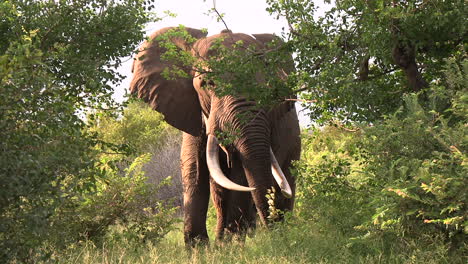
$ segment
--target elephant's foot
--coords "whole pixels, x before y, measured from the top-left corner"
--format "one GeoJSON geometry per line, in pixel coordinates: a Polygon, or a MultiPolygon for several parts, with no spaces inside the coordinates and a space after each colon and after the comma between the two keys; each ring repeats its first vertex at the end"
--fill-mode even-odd
{"type": "Polygon", "coordinates": [[[185,244],[187,249],[190,249],[201,246],[208,246],[209,244],[209,239],[207,234],[196,234],[188,232],[187,231],[184,235],[185,244]]]}
{"type": "Polygon", "coordinates": [[[222,237],[217,237],[214,244],[215,248],[222,248],[227,245],[233,244],[233,243],[237,245],[242,246],[245,244],[247,234],[245,232],[243,233],[237,233],[225,232],[222,237]]]}
{"type": "Polygon", "coordinates": [[[217,230],[216,239],[216,243],[217,245],[221,245],[225,243],[236,242],[245,242],[246,236],[252,233],[255,228],[255,224],[244,222],[243,222],[240,226],[238,222],[234,222],[230,224],[229,224],[224,228],[220,230],[217,230]]]}

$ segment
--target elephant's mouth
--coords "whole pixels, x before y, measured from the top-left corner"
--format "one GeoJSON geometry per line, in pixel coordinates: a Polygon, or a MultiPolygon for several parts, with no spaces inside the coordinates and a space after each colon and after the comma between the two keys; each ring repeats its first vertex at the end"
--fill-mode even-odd
{"type": "MultiPolygon", "coordinates": [[[[209,133],[208,137],[206,153],[207,163],[210,174],[214,181],[221,186],[227,189],[237,191],[242,191],[246,192],[255,190],[255,188],[242,186],[233,182],[223,174],[219,161],[219,142],[217,138],[213,135],[209,133]]],[[[292,191],[288,182],[271,148],[270,147],[271,170],[273,176],[275,180],[280,188],[283,195],[288,198],[292,198],[292,191]]]]}

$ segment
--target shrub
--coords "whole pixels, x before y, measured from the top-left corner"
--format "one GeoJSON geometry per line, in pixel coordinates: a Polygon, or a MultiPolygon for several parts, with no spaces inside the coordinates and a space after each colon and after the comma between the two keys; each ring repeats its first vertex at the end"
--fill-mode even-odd
{"type": "Polygon", "coordinates": [[[99,139],[105,142],[109,142],[116,146],[127,146],[132,150],[133,155],[126,159],[122,159],[122,155],[116,153],[104,154],[103,158],[114,162],[121,171],[124,171],[134,157],[140,155],[147,153],[151,154],[151,159],[142,167],[149,183],[157,185],[163,181],[169,176],[171,176],[171,183],[160,187],[156,195],[160,199],[165,200],[170,198],[174,198],[174,206],[178,206],[182,205],[182,188],[180,172],[180,159],[181,133],[176,129],[167,124],[163,119],[163,115],[153,110],[145,103],[139,100],[131,99],[120,117],[114,113],[100,113],[100,117],[94,121],[93,127],[89,131],[96,133],[99,139]]]}
{"type": "Polygon", "coordinates": [[[163,121],[163,115],[152,109],[145,103],[136,99],[131,99],[126,107],[123,111],[121,116],[115,114],[115,112],[103,112],[99,113],[99,117],[94,121],[93,125],[90,129],[90,131],[97,133],[98,137],[105,142],[109,142],[118,145],[127,145],[132,149],[137,156],[146,153],[157,153],[165,144],[168,139],[176,135],[180,135],[180,132],[163,121]]]}
{"type": "Polygon", "coordinates": [[[465,246],[468,230],[467,198],[468,174],[466,153],[468,146],[466,130],[467,117],[466,76],[467,63],[463,60],[447,60],[446,69],[446,79],[437,84],[433,84],[426,94],[409,94],[404,97],[404,106],[395,113],[372,125],[363,125],[354,132],[349,132],[339,126],[328,126],[303,135],[303,148],[302,159],[295,165],[298,182],[297,203],[297,216],[317,222],[326,230],[337,230],[352,238],[350,245],[371,249],[373,243],[384,243],[388,249],[404,248],[411,244],[413,248],[438,244],[443,245],[444,249],[461,252],[465,246]]]}
{"type": "Polygon", "coordinates": [[[359,152],[353,140],[360,137],[360,133],[347,132],[333,126],[311,131],[305,131],[302,136],[303,148],[301,160],[295,164],[298,185],[296,206],[297,213],[300,217],[320,222],[323,227],[338,229],[343,232],[353,232],[353,227],[359,224],[367,213],[363,204],[367,201],[368,180],[362,173],[364,160],[359,156],[359,152]]]}
{"type": "Polygon", "coordinates": [[[65,237],[72,242],[91,240],[96,243],[100,243],[105,240],[123,239],[142,242],[147,241],[157,242],[167,234],[178,220],[173,216],[177,208],[171,206],[171,200],[159,200],[157,193],[162,187],[170,184],[170,177],[156,185],[149,183],[142,168],[152,158],[148,153],[135,159],[122,176],[117,170],[106,168],[106,177],[99,180],[96,190],[74,198],[67,206],[62,207],[60,212],[56,214],[54,224],[57,230],[54,238],[60,240],[65,237]]]}
{"type": "Polygon", "coordinates": [[[468,170],[466,165],[467,157],[465,153],[467,147],[465,126],[462,122],[450,125],[448,119],[434,112],[425,111],[418,103],[416,95],[410,95],[405,98],[407,108],[389,117],[380,125],[366,129],[366,135],[360,143],[366,154],[366,171],[369,175],[373,175],[373,182],[376,193],[372,198],[372,205],[376,208],[371,223],[382,229],[390,229],[402,236],[412,236],[416,237],[422,234],[441,232],[450,237],[461,236],[468,234],[466,202],[466,191],[468,170]]]}
{"type": "MultiPolygon", "coordinates": [[[[467,233],[466,186],[468,186],[466,158],[466,130],[463,123],[448,125],[449,121],[445,118],[425,110],[419,105],[416,95],[408,95],[405,99],[406,108],[387,118],[382,123],[363,128],[360,132],[350,133],[335,127],[327,127],[310,134],[305,134],[303,157],[295,166],[298,180],[297,209],[297,216],[320,223],[323,228],[337,230],[355,239],[349,241],[353,244],[362,243],[366,240],[381,241],[392,247],[402,246],[398,243],[391,246],[392,241],[402,241],[421,240],[416,245],[423,243],[433,243],[435,238],[443,239],[453,249],[463,248],[467,233]]],[[[371,244],[364,242],[360,247],[371,244]]]]}
{"type": "Polygon", "coordinates": [[[97,161],[96,138],[85,130],[87,126],[81,115],[82,111],[117,107],[112,97],[113,89],[111,85],[119,83],[123,78],[117,71],[122,62],[119,58],[129,56],[143,38],[143,25],[152,18],[145,8],[152,1],[105,1],[87,0],[65,1],[0,1],[0,198],[0,262],[7,263],[16,260],[20,262],[30,262],[31,256],[37,253],[47,257],[47,252],[37,251],[47,239],[51,229],[51,219],[68,194],[83,191],[75,188],[80,180],[86,183],[79,185],[85,189],[91,187],[100,173],[93,168],[97,161]],[[63,189],[64,180],[69,181],[70,189],[63,189]]]}
{"type": "Polygon", "coordinates": [[[157,185],[169,176],[171,176],[171,184],[161,186],[157,194],[157,197],[162,200],[173,199],[173,206],[182,206],[182,186],[180,164],[181,136],[178,132],[177,134],[170,134],[165,137],[165,141],[161,144],[159,149],[152,156],[149,162],[147,162],[143,168],[143,170],[147,176],[149,183],[157,185]]]}

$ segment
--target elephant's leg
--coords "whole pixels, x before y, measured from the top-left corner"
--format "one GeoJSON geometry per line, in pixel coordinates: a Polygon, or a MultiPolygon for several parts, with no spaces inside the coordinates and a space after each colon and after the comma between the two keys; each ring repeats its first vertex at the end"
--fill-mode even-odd
{"type": "Polygon", "coordinates": [[[227,197],[226,195],[228,191],[217,184],[211,179],[210,182],[210,186],[212,197],[213,206],[215,207],[217,218],[217,223],[215,231],[216,235],[216,240],[219,241],[224,238],[224,231],[226,224],[226,219],[227,197]]]}
{"type": "Polygon", "coordinates": [[[202,137],[195,137],[188,134],[184,133],[181,154],[181,161],[182,179],[184,191],[183,199],[184,201],[184,238],[187,246],[192,246],[198,242],[208,242],[208,236],[206,226],[206,220],[209,197],[209,174],[205,159],[205,145],[202,137]]]}
{"type": "Polygon", "coordinates": [[[255,228],[256,210],[250,193],[240,192],[229,192],[229,200],[231,203],[227,210],[225,233],[232,235],[237,235],[242,241],[245,237],[245,235],[249,229],[255,228]]]}
{"type": "MultiPolygon", "coordinates": [[[[300,159],[301,145],[299,124],[296,112],[294,106],[289,112],[282,114],[272,114],[271,124],[272,122],[271,135],[271,146],[277,160],[292,190],[292,198],[287,198],[281,194],[281,191],[277,184],[275,184],[276,195],[275,204],[276,208],[285,211],[292,211],[293,209],[296,190],[296,182],[294,177],[290,171],[293,161],[300,159]]],[[[281,113],[280,109],[276,109],[281,113]]]]}
{"type": "Polygon", "coordinates": [[[250,193],[232,191],[224,189],[212,181],[211,186],[212,200],[216,210],[217,215],[216,238],[219,242],[229,238],[233,235],[239,235],[243,236],[248,229],[255,227],[255,207],[250,193]]]}

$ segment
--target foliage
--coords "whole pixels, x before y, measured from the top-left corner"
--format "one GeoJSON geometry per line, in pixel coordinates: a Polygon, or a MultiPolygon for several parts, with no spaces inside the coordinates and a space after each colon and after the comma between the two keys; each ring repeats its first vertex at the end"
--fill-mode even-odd
{"type": "Polygon", "coordinates": [[[118,170],[106,169],[106,175],[98,183],[95,191],[86,193],[75,197],[58,209],[53,220],[57,235],[55,239],[63,240],[64,236],[72,243],[88,240],[98,243],[124,239],[125,241],[142,242],[148,241],[157,242],[169,232],[177,221],[173,216],[177,208],[171,207],[170,200],[160,200],[157,195],[159,190],[170,183],[170,177],[157,185],[149,183],[142,168],[150,159],[152,155],[144,154],[134,160],[130,166],[124,170],[126,174],[122,176],[118,170]]]}
{"type": "Polygon", "coordinates": [[[344,132],[338,133],[329,127],[311,137],[306,137],[304,159],[296,165],[299,183],[298,208],[300,213],[317,221],[327,222],[342,231],[366,239],[389,236],[406,243],[442,236],[451,248],[462,248],[466,233],[466,131],[467,114],[466,109],[466,37],[465,2],[460,0],[440,1],[359,1],[338,0],[320,15],[313,1],[293,0],[269,0],[270,13],[287,18],[290,28],[284,35],[288,40],[287,44],[295,53],[296,75],[296,90],[309,104],[303,105],[310,110],[311,120],[320,125],[335,125],[343,129],[355,126],[359,131],[348,135],[344,132]]]}
{"type": "Polygon", "coordinates": [[[116,116],[112,111],[111,113],[101,112],[92,125],[90,131],[96,133],[99,139],[105,142],[110,142],[117,145],[124,145],[129,147],[136,155],[140,155],[144,153],[156,153],[171,136],[180,134],[176,129],[168,125],[163,119],[163,115],[153,110],[145,103],[141,101],[132,99],[127,105],[123,111],[122,116],[116,116]]]}
{"type": "Polygon", "coordinates": [[[163,119],[163,115],[151,109],[148,105],[141,101],[134,99],[130,99],[122,113],[117,116],[115,112],[99,112],[89,129],[93,133],[95,133],[100,140],[118,148],[111,152],[101,153],[101,158],[116,165],[117,168],[124,170],[132,162],[135,157],[145,154],[151,154],[151,159],[143,165],[143,170],[147,176],[148,183],[158,185],[164,181],[168,176],[171,176],[171,184],[165,185],[158,189],[156,196],[163,200],[172,198],[175,206],[182,206],[182,186],[180,174],[180,161],[181,133],[176,129],[168,125],[163,119]],[[128,149],[130,153],[122,152],[121,149],[128,149]]]}
{"type": "Polygon", "coordinates": [[[411,236],[422,231],[437,232],[426,227],[434,227],[439,228],[449,236],[462,236],[468,234],[467,215],[466,205],[467,199],[465,187],[468,183],[468,172],[466,164],[467,159],[466,152],[467,145],[465,124],[460,123],[454,126],[448,126],[448,120],[434,112],[430,114],[424,111],[418,103],[415,96],[407,96],[406,101],[406,110],[391,116],[380,126],[367,129],[367,134],[363,142],[367,163],[366,172],[374,175],[375,184],[381,189],[373,199],[373,205],[377,207],[373,220],[373,224],[385,229],[403,228],[404,233],[411,236]]]}
{"type": "Polygon", "coordinates": [[[273,42],[266,45],[265,49],[260,50],[252,45],[248,45],[240,41],[234,43],[233,47],[227,47],[222,45],[223,39],[219,39],[212,47],[213,52],[213,56],[197,65],[197,69],[210,69],[209,71],[199,70],[206,74],[205,78],[211,81],[212,89],[218,96],[230,95],[237,96],[242,96],[257,103],[260,107],[268,107],[281,102],[292,94],[291,87],[291,80],[287,78],[285,72],[289,71],[293,68],[288,46],[283,46],[279,38],[273,42]]]}
{"type": "Polygon", "coordinates": [[[310,219],[329,229],[335,229],[350,236],[355,233],[354,226],[361,224],[363,219],[371,214],[366,206],[369,200],[369,183],[370,179],[362,174],[365,161],[355,143],[355,138],[359,138],[360,133],[346,132],[337,127],[331,126],[319,130],[311,131],[302,135],[303,147],[301,160],[294,165],[298,186],[296,208],[297,213],[301,218],[310,219]]]}
{"type": "Polygon", "coordinates": [[[163,60],[172,62],[171,67],[164,69],[163,76],[168,79],[179,77],[191,78],[187,72],[194,71],[205,80],[204,87],[213,91],[220,97],[227,95],[242,96],[257,103],[260,107],[268,107],[280,102],[285,98],[291,96],[292,79],[286,78],[285,72],[289,72],[294,66],[291,58],[289,46],[283,45],[280,37],[272,42],[267,44],[263,50],[239,40],[231,45],[226,47],[226,43],[230,43],[229,37],[221,37],[214,40],[210,44],[210,50],[207,57],[202,57],[196,52],[183,50],[170,40],[174,38],[184,39],[187,43],[192,44],[197,40],[184,30],[184,26],[179,26],[157,37],[157,41],[165,50],[161,56],[163,60]],[[278,74],[270,74],[274,71],[278,74]]]}
{"type": "MultiPolygon", "coordinates": [[[[405,97],[405,107],[382,122],[371,126],[364,126],[356,132],[343,131],[341,127],[327,127],[310,135],[304,135],[304,148],[302,160],[296,164],[298,182],[297,209],[300,217],[318,222],[322,226],[336,229],[345,234],[355,237],[350,244],[360,243],[367,240],[379,240],[397,243],[402,240],[406,243],[429,244],[434,237],[441,237],[453,251],[463,249],[468,234],[467,223],[467,200],[466,187],[468,183],[466,160],[466,116],[451,115],[447,117],[435,111],[426,111],[418,102],[417,95],[412,94],[405,97]],[[451,119],[463,121],[449,126],[451,119]]],[[[463,95],[458,93],[451,101],[459,101],[463,95]]]]}
{"type": "Polygon", "coordinates": [[[362,142],[368,164],[367,172],[374,175],[377,186],[382,188],[374,198],[376,213],[373,218],[373,223],[385,228],[403,227],[403,233],[411,235],[421,232],[438,233],[434,228],[438,229],[455,241],[466,236],[468,232],[466,208],[467,199],[465,187],[467,183],[467,145],[466,128],[467,116],[460,106],[460,102],[466,101],[466,72],[468,64],[461,53],[461,60],[454,57],[447,60],[444,68],[445,78],[437,85],[431,85],[430,109],[422,107],[415,95],[405,96],[405,108],[386,118],[385,122],[378,126],[367,128],[366,138],[362,142]]]}
{"type": "MultiPolygon", "coordinates": [[[[376,1],[358,0],[335,0],[333,5],[322,8],[323,15],[318,11],[318,7],[313,1],[301,0],[268,0],[270,13],[286,18],[289,24],[288,43],[296,55],[295,59],[297,70],[297,91],[304,91],[301,97],[315,103],[305,105],[310,111],[310,118],[316,122],[323,123],[334,118],[346,121],[365,121],[372,122],[392,113],[402,106],[402,97],[405,93],[426,91],[430,83],[442,79],[444,60],[457,53],[459,45],[463,46],[466,35],[465,0],[442,0],[426,1],[420,0],[400,1],[380,0],[376,1]]],[[[427,99],[424,93],[420,93],[421,99],[427,99]]]]}
{"type": "Polygon", "coordinates": [[[51,227],[50,220],[56,208],[74,193],[89,189],[94,185],[96,177],[103,175],[95,166],[98,140],[84,129],[86,125],[80,113],[89,109],[116,108],[112,98],[112,86],[123,78],[117,73],[117,67],[122,63],[121,58],[130,55],[143,36],[142,25],[150,19],[142,1],[131,0],[112,2],[90,0],[68,1],[12,1],[0,2],[0,138],[0,186],[1,190],[0,199],[0,262],[7,262],[15,259],[25,263],[46,239],[51,227]],[[65,189],[63,181],[71,181],[65,189]]]}

